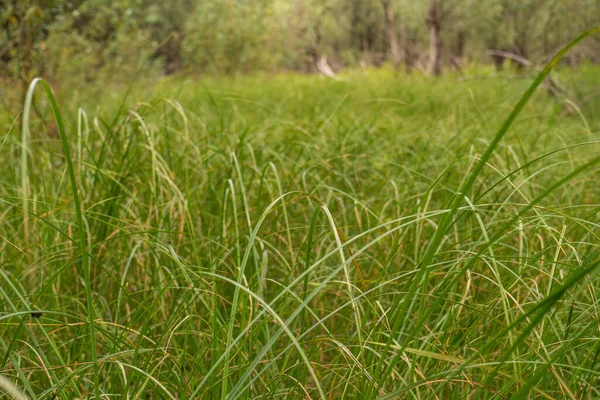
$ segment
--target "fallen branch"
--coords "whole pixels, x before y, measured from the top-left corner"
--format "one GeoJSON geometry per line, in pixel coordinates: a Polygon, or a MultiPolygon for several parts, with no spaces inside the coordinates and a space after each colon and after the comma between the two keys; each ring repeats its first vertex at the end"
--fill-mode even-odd
{"type": "Polygon", "coordinates": [[[326,55],[322,55],[317,62],[316,65],[319,71],[326,76],[335,80],[340,80],[340,79],[330,66],[327,61],[327,57],[326,55]]]}

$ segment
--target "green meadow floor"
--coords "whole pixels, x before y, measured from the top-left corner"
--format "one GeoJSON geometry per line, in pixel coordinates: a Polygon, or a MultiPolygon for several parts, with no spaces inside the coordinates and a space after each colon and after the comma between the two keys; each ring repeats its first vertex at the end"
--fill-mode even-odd
{"type": "Polygon", "coordinates": [[[600,280],[596,277],[600,239],[600,120],[597,89],[600,70],[589,67],[559,75],[569,92],[559,103],[540,87],[497,145],[492,140],[534,78],[481,70],[434,79],[385,72],[351,73],[338,82],[315,76],[286,75],[227,79],[173,78],[149,85],[139,81],[124,103],[126,86],[84,88],[57,87],[58,102],[65,128],[63,138],[43,88],[38,84],[30,113],[0,117],[0,373],[31,399],[117,398],[194,399],[343,399],[499,399],[506,398],[583,399],[600,397],[600,280]],[[22,120],[29,121],[30,132],[21,135],[22,120]],[[71,157],[66,157],[61,137],[68,145],[71,157]]]}

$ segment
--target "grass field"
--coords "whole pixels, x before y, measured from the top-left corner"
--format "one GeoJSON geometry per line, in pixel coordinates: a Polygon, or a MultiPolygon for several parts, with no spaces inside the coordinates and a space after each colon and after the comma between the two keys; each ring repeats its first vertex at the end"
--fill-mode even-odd
{"type": "MultiPolygon", "coordinates": [[[[62,87],[56,92],[65,130],[56,121],[41,83],[25,115],[2,118],[0,198],[0,373],[31,399],[115,398],[210,399],[286,398],[409,399],[596,398],[600,397],[600,282],[597,277],[600,199],[600,121],[597,99],[559,103],[540,88],[510,126],[503,124],[533,80],[481,70],[434,79],[385,72],[352,73],[339,82],[314,76],[249,77],[232,80],[174,78],[154,85],[137,84],[124,104],[125,88],[98,90],[92,95],[62,87]],[[21,120],[31,129],[21,135],[21,120]]],[[[598,82],[599,70],[589,67],[560,75],[572,90],[587,90],[598,82]]]]}

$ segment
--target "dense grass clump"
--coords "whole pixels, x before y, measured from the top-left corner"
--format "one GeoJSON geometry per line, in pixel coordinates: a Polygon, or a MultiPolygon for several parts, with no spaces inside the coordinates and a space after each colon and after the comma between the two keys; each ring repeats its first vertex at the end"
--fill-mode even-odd
{"type": "Polygon", "coordinates": [[[432,80],[380,72],[334,81],[309,76],[166,82],[141,102],[121,107],[106,94],[79,111],[62,95],[64,125],[54,120],[52,99],[39,88],[26,106],[25,118],[5,124],[0,152],[4,172],[0,177],[0,374],[34,399],[109,398],[351,398],[597,398],[600,394],[598,382],[600,281],[595,277],[599,241],[599,121],[587,109],[537,92],[512,123],[504,123],[531,82],[479,75],[432,80]]]}

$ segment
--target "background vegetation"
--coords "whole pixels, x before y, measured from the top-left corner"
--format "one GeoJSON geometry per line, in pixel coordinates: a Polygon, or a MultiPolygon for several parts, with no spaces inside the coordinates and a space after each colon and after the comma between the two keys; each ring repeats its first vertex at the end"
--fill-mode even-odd
{"type": "MultiPolygon", "coordinates": [[[[537,63],[548,61],[554,51],[584,29],[600,23],[600,2],[596,0],[417,0],[169,0],[0,0],[0,75],[4,84],[25,88],[34,76],[43,76],[50,81],[73,85],[98,80],[130,79],[143,60],[150,59],[144,66],[144,75],[188,72],[232,75],[254,71],[276,71],[281,69],[308,72],[316,71],[321,58],[335,70],[345,67],[378,66],[386,62],[409,71],[416,69],[439,75],[443,68],[460,70],[474,62],[501,65],[503,57],[489,54],[489,50],[504,51],[537,63]]],[[[566,63],[599,62],[600,41],[595,37],[566,56],[566,63]]]]}
{"type": "Polygon", "coordinates": [[[28,398],[284,399],[466,399],[591,399],[600,397],[600,285],[599,190],[600,74],[597,37],[591,35],[544,68],[561,46],[597,21],[598,1],[337,1],[24,1],[3,1],[0,60],[3,107],[0,117],[0,395],[13,385],[28,398]]]}

